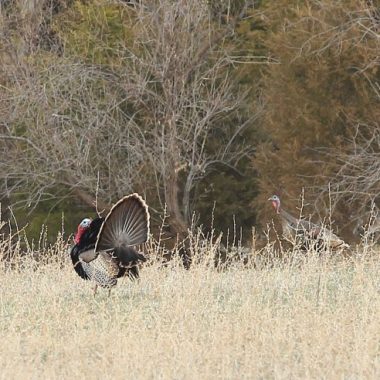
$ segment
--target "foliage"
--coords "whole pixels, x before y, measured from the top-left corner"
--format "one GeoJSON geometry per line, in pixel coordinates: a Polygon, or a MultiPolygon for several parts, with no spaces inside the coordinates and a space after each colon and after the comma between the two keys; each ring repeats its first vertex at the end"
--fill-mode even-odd
{"type": "MultiPolygon", "coordinates": [[[[379,185],[378,155],[379,149],[379,60],[378,1],[289,0],[267,1],[189,1],[149,0],[143,2],[58,0],[25,3],[18,0],[0,5],[0,85],[0,151],[1,195],[8,203],[28,205],[26,220],[36,225],[50,217],[49,228],[53,232],[63,210],[68,222],[67,230],[74,229],[84,206],[93,210],[95,197],[101,211],[127,192],[136,191],[143,193],[154,211],[154,224],[159,225],[163,210],[167,207],[171,233],[184,235],[195,213],[195,220],[207,230],[213,226],[225,233],[234,229],[247,240],[253,225],[263,228],[274,217],[267,199],[273,192],[281,195],[285,206],[296,214],[300,195],[304,191],[304,211],[317,219],[324,219],[331,212],[336,231],[353,241],[378,201],[379,185]]],[[[22,220],[24,210],[15,211],[22,220]]]]}
{"type": "Polygon", "coordinates": [[[233,169],[243,157],[248,165],[246,144],[242,135],[249,125],[242,114],[237,116],[243,96],[238,88],[233,88],[228,77],[230,44],[225,43],[236,23],[234,19],[213,24],[206,4],[184,0],[178,4],[165,0],[161,0],[133,9],[124,5],[98,1],[91,3],[75,2],[50,23],[63,47],[62,55],[58,57],[38,49],[32,54],[27,54],[21,63],[29,74],[7,68],[5,76],[12,97],[4,97],[3,167],[4,191],[27,198],[27,203],[34,204],[44,200],[74,196],[91,206],[98,194],[100,211],[127,192],[138,191],[149,197],[149,204],[160,211],[167,206],[172,232],[184,237],[190,224],[192,212],[198,208],[194,197],[196,185],[214,170],[215,165],[226,166],[233,169]],[[14,88],[11,82],[22,82],[22,86],[14,88]]]}
{"type": "Polygon", "coordinates": [[[359,120],[365,124],[377,119],[379,102],[371,84],[379,74],[378,65],[374,63],[378,41],[370,35],[365,35],[356,21],[365,13],[362,3],[356,1],[334,2],[327,1],[307,1],[285,7],[280,7],[270,12],[272,17],[267,19],[267,29],[272,32],[266,36],[265,44],[279,63],[268,66],[263,79],[263,89],[266,107],[263,123],[266,137],[261,145],[253,162],[259,173],[260,194],[255,203],[261,210],[264,222],[271,218],[264,206],[268,194],[277,193],[285,200],[286,207],[296,209],[301,191],[305,188],[306,212],[325,218],[332,210],[334,219],[342,229],[346,227],[346,236],[352,240],[352,225],[346,221],[355,211],[352,204],[334,203],[331,211],[328,190],[321,195],[322,189],[328,189],[338,167],[337,158],[341,152],[351,148],[350,138],[355,132],[353,125],[359,120]]]}

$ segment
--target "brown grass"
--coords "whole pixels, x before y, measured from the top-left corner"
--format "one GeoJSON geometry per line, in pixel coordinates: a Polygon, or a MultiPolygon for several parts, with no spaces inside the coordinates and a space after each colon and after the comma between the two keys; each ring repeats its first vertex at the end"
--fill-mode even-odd
{"type": "Polygon", "coordinates": [[[323,378],[380,379],[380,260],[374,256],[367,255],[345,260],[321,259],[312,255],[300,265],[284,264],[279,261],[271,267],[246,268],[236,265],[224,271],[217,271],[204,263],[197,264],[188,272],[174,261],[167,268],[155,263],[142,269],[141,281],[133,283],[125,279],[119,282],[109,299],[104,289],[93,299],[91,284],[80,279],[72,269],[66,257],[63,261],[58,258],[67,255],[63,250],[56,260],[39,266],[30,258],[21,261],[22,270],[1,268],[0,295],[0,378],[5,379],[71,379],[75,378],[98,379],[120,379],[125,378],[154,379],[319,379],[323,378]]]}

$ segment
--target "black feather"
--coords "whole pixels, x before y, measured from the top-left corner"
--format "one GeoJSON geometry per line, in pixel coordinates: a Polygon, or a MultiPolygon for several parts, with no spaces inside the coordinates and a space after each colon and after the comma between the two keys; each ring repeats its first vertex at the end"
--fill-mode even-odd
{"type": "Polygon", "coordinates": [[[95,218],[91,223],[89,227],[83,234],[80,240],[77,244],[72,247],[70,254],[73,265],[76,272],[80,277],[86,280],[90,280],[88,276],[83,268],[82,264],[79,259],[79,255],[83,252],[94,248],[101,226],[104,222],[104,218],[95,218]]]}
{"type": "Polygon", "coordinates": [[[73,265],[76,272],[81,278],[85,280],[89,280],[89,278],[84,269],[79,259],[79,250],[77,245],[74,245],[71,250],[70,254],[73,265]]]}
{"type": "Polygon", "coordinates": [[[120,270],[117,276],[118,278],[123,276],[128,270],[128,276],[131,277],[138,278],[139,276],[137,266],[139,262],[145,262],[146,260],[145,256],[137,251],[131,247],[119,247],[114,250],[113,256],[118,263],[120,270]]]}

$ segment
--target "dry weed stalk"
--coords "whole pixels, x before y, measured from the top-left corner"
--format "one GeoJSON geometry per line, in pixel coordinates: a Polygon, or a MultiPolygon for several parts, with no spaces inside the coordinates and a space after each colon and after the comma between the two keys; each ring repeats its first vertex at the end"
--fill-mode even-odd
{"type": "MultiPolygon", "coordinates": [[[[301,266],[289,261],[273,260],[272,264],[260,267],[232,265],[222,271],[214,269],[208,249],[212,248],[211,243],[205,243],[201,234],[195,231],[192,235],[196,259],[190,271],[185,271],[178,260],[163,268],[159,259],[142,268],[141,280],[137,282],[124,281],[109,298],[105,292],[94,300],[90,291],[75,275],[67,262],[62,266],[53,261],[37,267],[25,266],[20,271],[0,269],[0,329],[2,333],[2,344],[0,348],[0,371],[5,378],[19,378],[26,374],[33,378],[88,378],[111,377],[118,380],[127,377],[140,378],[245,378],[283,378],[284,374],[294,379],[347,377],[377,379],[380,373],[379,350],[379,289],[380,263],[377,255],[338,261],[331,257],[322,259],[308,254],[301,266]]],[[[58,242],[55,254],[66,255],[65,247],[58,242]]]]}

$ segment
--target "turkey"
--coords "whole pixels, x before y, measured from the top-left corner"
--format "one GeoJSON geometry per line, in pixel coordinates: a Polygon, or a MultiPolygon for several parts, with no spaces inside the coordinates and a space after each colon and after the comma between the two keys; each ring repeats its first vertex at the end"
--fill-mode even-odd
{"type": "Polygon", "coordinates": [[[109,289],[109,294],[112,287],[117,284],[117,279],[127,274],[131,279],[139,278],[138,263],[146,261],[145,256],[137,251],[134,246],[147,242],[149,235],[149,215],[148,208],[145,202],[137,193],[124,197],[115,204],[105,218],[97,218],[93,220],[86,218],[82,220],[77,229],[74,239],[75,244],[72,248],[70,254],[75,271],[83,279],[95,282],[94,297],[98,286],[109,289]]]}
{"type": "Polygon", "coordinates": [[[319,226],[309,221],[295,218],[281,207],[281,203],[280,198],[276,195],[274,195],[267,200],[272,202],[273,207],[277,214],[279,214],[281,220],[284,238],[293,243],[297,241],[301,244],[302,249],[307,250],[311,248],[319,251],[329,249],[333,251],[348,248],[350,246],[347,244],[330,230],[324,227],[319,226]]]}

